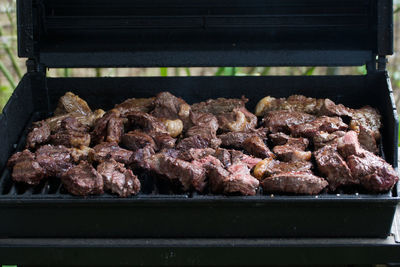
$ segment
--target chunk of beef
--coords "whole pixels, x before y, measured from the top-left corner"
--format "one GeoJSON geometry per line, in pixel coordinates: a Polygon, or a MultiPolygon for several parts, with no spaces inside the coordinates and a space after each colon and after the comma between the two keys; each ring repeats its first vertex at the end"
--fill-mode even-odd
{"type": "Polygon", "coordinates": [[[209,181],[210,189],[212,193],[221,194],[237,194],[251,196],[256,194],[256,191],[259,185],[259,181],[252,176],[251,177],[250,170],[246,164],[240,163],[229,166],[227,170],[223,168],[222,164],[209,164],[207,167],[209,171],[209,181]]]}
{"type": "Polygon", "coordinates": [[[72,147],[89,146],[90,144],[91,138],[89,133],[82,132],[70,130],[65,130],[56,133],[50,136],[50,143],[54,145],[62,145],[68,147],[72,147]]]}
{"type": "Polygon", "coordinates": [[[348,127],[342,120],[340,117],[333,117],[321,116],[310,122],[302,124],[292,126],[290,129],[293,136],[300,136],[310,138],[318,134],[318,132],[322,131],[330,133],[337,131],[345,131],[348,127]]]}
{"type": "Polygon", "coordinates": [[[106,141],[108,133],[113,134],[116,130],[117,136],[111,136],[110,139],[115,139],[121,131],[121,129],[112,129],[112,127],[116,126],[121,127],[119,117],[120,119],[120,113],[117,109],[113,109],[109,111],[104,115],[104,116],[95,121],[93,132],[92,130],[91,134],[92,140],[94,144],[97,144],[106,141]]]}
{"type": "Polygon", "coordinates": [[[362,154],[358,155],[352,155],[347,158],[347,163],[350,169],[352,174],[355,178],[359,179],[362,186],[368,190],[374,192],[384,192],[390,190],[398,180],[398,175],[391,165],[386,162],[381,158],[370,152],[364,150],[362,154]]]}
{"type": "Polygon", "coordinates": [[[297,161],[307,161],[311,160],[312,153],[309,151],[305,151],[290,145],[283,145],[279,146],[276,146],[273,148],[273,152],[279,160],[286,161],[284,162],[297,161]]]}
{"type": "Polygon", "coordinates": [[[175,96],[168,92],[162,92],[157,94],[156,98],[154,102],[154,108],[151,113],[154,117],[167,119],[172,120],[178,119],[182,120],[183,124],[185,125],[189,123],[190,106],[182,99],[175,96]]]}
{"type": "Polygon", "coordinates": [[[313,121],[315,118],[315,116],[306,113],[294,111],[280,110],[275,111],[271,111],[266,114],[262,120],[263,125],[267,128],[273,133],[282,132],[289,132],[290,127],[297,125],[302,124],[313,121]]]}
{"type": "Polygon", "coordinates": [[[130,163],[130,159],[133,153],[134,152],[119,147],[117,143],[104,142],[97,145],[93,148],[94,152],[93,159],[98,162],[102,162],[105,160],[112,158],[118,162],[125,163],[123,164],[128,164],[130,163]]]}
{"type": "Polygon", "coordinates": [[[266,177],[277,174],[282,173],[299,171],[302,172],[310,172],[313,166],[311,162],[307,161],[302,161],[282,162],[271,158],[267,158],[261,161],[256,164],[252,174],[258,179],[261,180],[266,177]]]}
{"type": "Polygon", "coordinates": [[[107,126],[106,139],[105,141],[110,142],[114,142],[119,143],[124,132],[124,127],[125,119],[121,118],[113,118],[115,117],[111,118],[110,119],[107,126]]]}
{"type": "Polygon", "coordinates": [[[82,99],[78,96],[71,92],[67,92],[64,96],[60,97],[57,107],[54,113],[55,117],[56,116],[69,113],[77,113],[82,115],[87,116],[92,113],[92,112],[86,101],[82,99]]]}
{"type": "Polygon", "coordinates": [[[198,126],[202,128],[207,128],[214,132],[215,132],[219,129],[218,120],[214,115],[210,113],[200,112],[191,112],[190,115],[190,119],[193,126],[198,126]]]}
{"type": "Polygon", "coordinates": [[[256,106],[255,113],[258,116],[263,116],[271,111],[279,110],[283,110],[301,112],[312,114],[317,114],[321,108],[323,104],[323,99],[318,99],[306,97],[302,95],[293,95],[287,98],[276,98],[269,96],[265,97],[259,101],[256,106]]]}
{"type": "Polygon", "coordinates": [[[244,108],[246,103],[248,102],[248,99],[243,96],[242,97],[241,99],[237,99],[231,98],[230,99],[224,98],[210,99],[206,101],[198,103],[196,103],[191,106],[191,110],[194,112],[198,112],[209,113],[216,115],[219,115],[229,113],[238,108],[244,108]]]}
{"type": "Polygon", "coordinates": [[[346,159],[348,156],[353,155],[360,155],[363,151],[360,146],[357,135],[357,133],[353,131],[349,131],[342,137],[338,139],[337,146],[338,152],[346,159]]]}
{"type": "Polygon", "coordinates": [[[221,140],[221,146],[225,147],[229,147],[239,149],[243,149],[243,143],[245,140],[254,136],[257,136],[261,138],[265,141],[268,138],[266,138],[268,130],[265,128],[261,128],[257,129],[245,132],[230,132],[219,135],[218,136],[221,140]]]}
{"type": "Polygon", "coordinates": [[[345,161],[333,146],[325,146],[320,149],[314,153],[315,158],[319,172],[326,177],[327,181],[329,182],[329,186],[332,191],[336,190],[339,186],[346,185],[352,185],[359,184],[358,178],[352,175],[350,170],[345,161]]]}
{"type": "Polygon", "coordinates": [[[312,141],[313,139],[314,149],[315,151],[327,145],[331,146],[336,147],[338,141],[340,137],[341,137],[346,133],[342,131],[338,131],[331,133],[324,132],[320,131],[322,132],[318,132],[313,136],[312,141]]]}
{"type": "Polygon", "coordinates": [[[326,116],[345,116],[350,117],[352,114],[352,110],[348,108],[341,104],[335,104],[332,100],[328,99],[323,99],[323,103],[318,113],[319,116],[325,115],[326,116]]]}
{"type": "Polygon", "coordinates": [[[170,149],[175,147],[176,139],[172,137],[168,134],[167,133],[153,132],[151,132],[147,133],[152,137],[155,142],[156,146],[157,146],[158,150],[166,149],[170,149]]]}
{"type": "Polygon", "coordinates": [[[42,168],[46,170],[46,174],[49,176],[54,176],[59,177],[70,168],[72,167],[72,158],[70,150],[64,146],[60,145],[58,146],[48,145],[44,145],[38,149],[35,153],[36,160],[42,168]]]}
{"type": "Polygon", "coordinates": [[[209,139],[202,137],[204,136],[199,135],[196,135],[182,139],[177,145],[176,148],[184,151],[193,148],[201,148],[199,149],[210,147],[211,144],[209,139]]]}
{"type": "Polygon", "coordinates": [[[191,164],[199,168],[201,168],[205,169],[206,173],[206,175],[196,175],[192,177],[192,185],[195,190],[199,192],[203,192],[207,186],[208,184],[207,173],[208,175],[208,168],[207,166],[211,164],[215,165],[216,164],[220,164],[219,160],[214,157],[215,156],[208,155],[201,158],[192,161],[191,164]]]}
{"type": "Polygon", "coordinates": [[[323,178],[314,175],[308,172],[287,172],[273,175],[265,179],[261,183],[262,187],[265,192],[274,193],[288,193],[303,194],[312,195],[320,193],[328,184],[323,178]]]}
{"type": "Polygon", "coordinates": [[[294,138],[282,133],[270,134],[270,137],[274,144],[280,144],[273,147],[273,152],[279,160],[286,161],[286,162],[293,161],[307,161],[311,160],[312,155],[310,151],[305,151],[309,143],[308,139],[304,138],[294,138]]]}
{"type": "Polygon", "coordinates": [[[218,159],[219,159],[223,166],[228,167],[234,164],[242,163],[246,164],[248,168],[252,169],[261,159],[244,154],[240,151],[234,150],[230,150],[219,148],[215,151],[215,152],[214,156],[218,159]]]}
{"type": "Polygon", "coordinates": [[[274,146],[287,145],[293,146],[294,147],[300,150],[304,150],[308,147],[309,143],[308,139],[299,137],[300,138],[295,138],[281,132],[277,133],[274,133],[269,135],[269,137],[272,142],[274,146]]]}
{"type": "Polygon", "coordinates": [[[31,185],[35,185],[39,184],[41,180],[47,176],[45,169],[41,167],[39,163],[35,159],[35,155],[31,152],[26,149],[24,151],[15,153],[8,161],[8,167],[12,169],[12,174],[11,176],[14,181],[18,182],[22,182],[31,185]]]}
{"type": "Polygon", "coordinates": [[[257,119],[255,115],[248,111],[245,107],[245,103],[249,100],[243,97],[240,99],[227,99],[225,98],[211,99],[204,102],[197,103],[192,105],[192,111],[197,112],[210,113],[217,116],[219,127],[222,131],[232,131],[236,132],[240,131],[244,131],[255,128],[257,123],[257,119]]]}
{"type": "Polygon", "coordinates": [[[341,104],[336,104],[329,99],[320,99],[312,98],[301,95],[293,95],[287,98],[276,98],[269,96],[265,97],[258,102],[255,112],[257,116],[263,116],[272,111],[304,112],[305,113],[312,114],[320,116],[324,115],[327,116],[351,116],[352,110],[346,107],[341,104]]]}
{"type": "Polygon", "coordinates": [[[184,150],[172,150],[175,152],[173,157],[174,157],[187,161],[200,160],[200,159],[209,155],[213,155],[215,154],[215,150],[211,148],[205,148],[201,149],[195,148],[190,148],[192,149],[184,150]]]}
{"type": "Polygon", "coordinates": [[[61,125],[61,123],[64,119],[68,118],[73,117],[77,120],[82,124],[88,127],[93,127],[96,121],[101,118],[105,114],[104,110],[98,109],[88,115],[83,115],[79,113],[70,113],[54,116],[49,118],[45,120],[46,122],[49,126],[51,131],[54,132],[58,131],[61,125]]]}
{"type": "Polygon", "coordinates": [[[94,150],[91,148],[86,146],[82,146],[78,148],[72,148],[71,147],[70,152],[73,162],[78,163],[81,161],[86,161],[91,162],[92,160],[92,158],[91,158],[94,153],[94,150]]]}
{"type": "Polygon", "coordinates": [[[352,118],[349,126],[351,130],[353,130],[358,133],[360,133],[360,126],[362,126],[366,129],[370,130],[372,135],[375,139],[377,142],[380,138],[380,129],[382,125],[381,120],[381,116],[377,110],[369,106],[365,106],[364,108],[358,109],[352,111],[352,118]]]}
{"type": "Polygon", "coordinates": [[[131,113],[127,114],[127,116],[131,125],[145,132],[153,132],[164,133],[168,133],[165,125],[160,119],[153,116],[149,114],[142,112],[133,112],[135,113],[131,113]]]}
{"type": "Polygon", "coordinates": [[[219,127],[222,131],[227,132],[239,132],[246,131],[254,129],[257,125],[257,117],[253,114],[249,112],[246,108],[237,108],[231,112],[218,115],[217,116],[219,127]]]}
{"type": "Polygon", "coordinates": [[[140,112],[149,113],[154,107],[155,96],[150,98],[132,98],[128,99],[121,103],[116,105],[115,106],[114,108],[120,112],[121,116],[122,117],[126,117],[127,113],[140,112]]]}
{"type": "Polygon", "coordinates": [[[86,133],[89,132],[89,126],[82,123],[75,117],[71,116],[70,116],[61,120],[60,125],[58,129],[53,130],[53,132],[64,131],[73,131],[82,132],[86,133]]]}
{"type": "Polygon", "coordinates": [[[103,177],[104,189],[112,192],[117,194],[121,197],[127,197],[131,195],[136,194],[140,191],[140,182],[138,178],[133,174],[131,170],[125,168],[123,164],[119,163],[112,159],[110,159],[103,162],[97,166],[97,172],[103,177]]]}
{"type": "Polygon", "coordinates": [[[121,140],[124,147],[129,148],[127,149],[135,151],[142,148],[143,148],[147,146],[151,146],[155,151],[156,149],[156,145],[152,137],[147,134],[142,132],[138,130],[134,130],[127,133],[122,136],[122,140],[121,140]]]}
{"type": "Polygon", "coordinates": [[[170,157],[163,153],[159,153],[154,155],[148,160],[150,172],[151,171],[174,183],[179,183],[183,190],[188,191],[191,187],[193,179],[200,181],[205,179],[206,171],[204,168],[176,158],[170,157]]]}
{"type": "Polygon", "coordinates": [[[27,134],[26,148],[34,149],[35,148],[39,145],[41,145],[47,143],[50,139],[50,133],[51,135],[50,126],[44,121],[40,121],[34,123],[31,131],[27,134]]]}
{"type": "Polygon", "coordinates": [[[243,143],[243,147],[247,152],[256,157],[263,158],[271,157],[275,157],[275,156],[266,145],[263,140],[259,137],[258,136],[254,136],[246,139],[243,143]]]}
{"type": "MultiPolygon", "coordinates": [[[[187,138],[183,139],[181,142],[185,140],[185,139],[192,140],[196,140],[201,139],[206,141],[209,147],[215,148],[219,146],[221,144],[221,140],[216,136],[216,131],[210,128],[207,128],[199,126],[194,126],[190,128],[189,128],[187,132],[186,133],[187,138]],[[193,138],[197,136],[199,137],[195,138],[193,138]]],[[[192,147],[195,148],[203,148],[201,147],[192,147]]]]}
{"type": "Polygon", "coordinates": [[[370,129],[363,126],[364,125],[359,125],[359,129],[358,138],[360,144],[362,148],[371,152],[375,154],[378,154],[379,152],[377,141],[374,136],[375,136],[374,132],[370,129]]]}
{"type": "Polygon", "coordinates": [[[103,179],[101,175],[88,163],[83,160],[80,164],[75,166],[71,168],[61,176],[61,180],[65,188],[72,194],[82,196],[101,194],[103,193],[103,179]]]}
{"type": "Polygon", "coordinates": [[[133,152],[129,160],[130,164],[130,166],[134,169],[146,169],[146,170],[150,169],[150,161],[151,157],[155,154],[154,148],[151,146],[145,146],[147,147],[141,148],[133,152]]]}

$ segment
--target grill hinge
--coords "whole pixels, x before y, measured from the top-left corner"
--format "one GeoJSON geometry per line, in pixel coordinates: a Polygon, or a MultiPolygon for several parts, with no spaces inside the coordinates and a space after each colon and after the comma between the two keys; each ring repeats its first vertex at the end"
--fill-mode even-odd
{"type": "Polygon", "coordinates": [[[35,59],[28,59],[26,62],[27,72],[40,72],[45,73],[46,69],[45,65],[41,63],[40,63],[35,59]]]}
{"type": "Polygon", "coordinates": [[[382,72],[386,71],[386,68],[388,60],[387,59],[385,55],[381,55],[377,56],[373,55],[372,59],[366,63],[367,72],[369,73],[378,72],[382,72]]]}

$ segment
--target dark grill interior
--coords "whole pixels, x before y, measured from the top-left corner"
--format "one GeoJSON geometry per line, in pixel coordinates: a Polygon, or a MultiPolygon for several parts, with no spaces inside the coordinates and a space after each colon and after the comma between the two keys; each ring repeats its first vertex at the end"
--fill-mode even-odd
{"type": "MultiPolygon", "coordinates": [[[[345,80],[355,80],[342,88],[340,83],[331,83],[324,88],[319,86],[328,81],[332,82],[336,77],[325,78],[321,77],[300,77],[288,79],[288,77],[260,78],[243,78],[235,79],[227,85],[217,81],[221,79],[209,78],[192,78],[195,83],[182,84],[183,78],[171,78],[162,82],[157,78],[149,79],[150,83],[145,82],[145,78],[98,79],[100,80],[82,79],[48,79],[50,111],[54,110],[57,103],[58,98],[70,89],[87,100],[90,106],[94,108],[104,107],[106,110],[127,97],[148,97],[158,92],[159,81],[163,89],[170,90],[179,96],[186,98],[191,103],[208,98],[230,95],[234,97],[240,97],[249,80],[253,80],[251,88],[245,91],[245,95],[250,99],[248,109],[253,111],[255,103],[265,95],[270,94],[277,96],[285,96],[295,93],[301,93],[311,96],[317,96],[330,97],[335,101],[354,107],[359,107],[362,102],[377,107],[383,113],[387,105],[380,105],[373,96],[365,93],[374,90],[375,86],[382,86],[380,80],[371,76],[367,78],[360,76],[347,76],[345,80]],[[214,80],[217,87],[221,87],[219,91],[209,90],[200,90],[210,86],[206,79],[214,80]],[[352,87],[355,95],[351,96],[345,89],[352,87]],[[281,90],[288,85],[292,87],[290,92],[281,90]],[[117,81],[121,82],[119,88],[114,88],[117,81]],[[269,89],[263,87],[268,84],[269,89]],[[357,96],[357,91],[362,95],[357,96]]],[[[9,170],[5,170],[0,181],[1,197],[23,198],[28,196],[32,198],[81,198],[70,195],[61,185],[58,179],[50,179],[35,187],[31,187],[13,183],[11,179],[9,170]]],[[[153,178],[146,175],[139,175],[142,185],[141,193],[137,196],[131,196],[130,199],[157,196],[162,197],[205,198],[225,198],[222,196],[199,195],[195,193],[176,195],[168,194],[162,184],[155,184],[153,178]]],[[[383,116],[383,146],[381,146],[381,154],[386,157],[387,161],[393,164],[392,158],[394,155],[388,143],[390,136],[384,133],[390,130],[391,124],[387,117],[383,116]]],[[[22,150],[25,144],[25,137],[32,122],[46,117],[52,113],[46,112],[33,112],[27,122],[17,146],[17,150],[22,150]]],[[[340,191],[336,194],[321,194],[317,198],[364,198],[373,196],[354,189],[350,191],[340,191]]],[[[285,198],[285,195],[264,195],[260,190],[255,198],[285,198]]],[[[93,199],[102,198],[117,198],[117,195],[105,194],[101,196],[88,197],[93,199]]],[[[389,192],[385,194],[374,195],[378,197],[391,197],[393,193],[389,192]]],[[[316,198],[313,196],[301,196],[305,198],[316,198]]]]}

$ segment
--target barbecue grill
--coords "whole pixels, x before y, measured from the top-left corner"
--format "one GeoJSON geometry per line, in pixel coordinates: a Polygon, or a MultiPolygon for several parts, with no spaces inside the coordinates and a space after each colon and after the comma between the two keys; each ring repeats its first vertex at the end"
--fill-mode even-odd
{"type": "MultiPolygon", "coordinates": [[[[392,20],[392,0],[317,0],[191,1],[171,0],[167,1],[87,0],[21,0],[17,2],[18,20],[19,56],[27,58],[27,71],[0,116],[0,213],[0,259],[5,262],[25,264],[51,264],[61,260],[67,265],[96,263],[105,264],[205,264],[322,263],[387,263],[400,262],[400,233],[393,221],[400,193],[398,184],[390,193],[370,194],[360,192],[303,196],[287,195],[225,196],[189,194],[169,195],[152,193],[144,188],[140,194],[124,199],[108,194],[99,196],[79,197],[68,194],[57,180],[51,179],[34,187],[26,187],[13,183],[5,163],[13,152],[23,149],[27,132],[32,122],[49,116],[56,106],[59,97],[71,91],[85,99],[91,107],[108,109],[130,97],[150,97],[161,91],[168,91],[192,103],[218,97],[248,97],[247,109],[253,110],[257,101],[266,95],[284,97],[294,94],[327,98],[353,108],[369,104],[381,111],[383,123],[381,153],[390,164],[397,168],[397,153],[398,119],[389,77],[386,71],[386,56],[393,53],[392,20]],[[46,78],[46,68],[113,67],[228,66],[356,66],[367,65],[367,75],[343,76],[192,77],[46,78]],[[245,262],[237,255],[245,255],[245,262]],[[281,258],[288,253],[294,256],[281,258]]],[[[150,178],[144,182],[152,184],[150,178]]]]}

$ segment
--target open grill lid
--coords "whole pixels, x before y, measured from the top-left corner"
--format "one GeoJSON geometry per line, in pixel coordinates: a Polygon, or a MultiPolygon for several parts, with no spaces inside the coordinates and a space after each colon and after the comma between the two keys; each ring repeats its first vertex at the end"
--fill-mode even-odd
{"type": "Polygon", "coordinates": [[[338,66],[362,65],[393,53],[393,37],[392,0],[167,0],[18,0],[18,26],[19,56],[34,59],[48,67],[145,67],[190,66],[338,66]]]}

